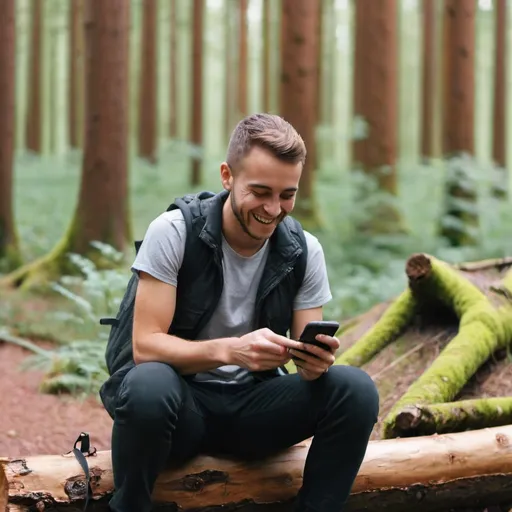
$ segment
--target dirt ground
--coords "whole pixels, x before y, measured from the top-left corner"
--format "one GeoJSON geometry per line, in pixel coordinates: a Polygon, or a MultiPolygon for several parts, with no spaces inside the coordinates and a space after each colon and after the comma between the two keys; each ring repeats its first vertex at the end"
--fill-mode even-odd
{"type": "Polygon", "coordinates": [[[66,396],[58,396],[39,393],[38,388],[42,374],[36,371],[20,371],[19,366],[23,360],[29,353],[23,349],[8,343],[0,343],[0,457],[14,457],[30,455],[65,453],[72,449],[76,439],[82,430],[90,433],[92,445],[99,450],[109,449],[112,421],[100,403],[92,397],[86,400],[72,400],[66,396]]]}

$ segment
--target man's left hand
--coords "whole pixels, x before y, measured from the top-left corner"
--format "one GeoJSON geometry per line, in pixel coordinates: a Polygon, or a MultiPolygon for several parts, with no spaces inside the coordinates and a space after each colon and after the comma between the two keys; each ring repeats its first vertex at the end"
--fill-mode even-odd
{"type": "Polygon", "coordinates": [[[328,371],[329,367],[333,365],[335,361],[335,354],[340,345],[339,340],[335,337],[320,334],[316,336],[316,340],[328,346],[330,350],[328,351],[322,348],[309,343],[303,343],[305,353],[294,349],[290,349],[290,355],[292,355],[299,375],[306,380],[314,380],[328,371]]]}

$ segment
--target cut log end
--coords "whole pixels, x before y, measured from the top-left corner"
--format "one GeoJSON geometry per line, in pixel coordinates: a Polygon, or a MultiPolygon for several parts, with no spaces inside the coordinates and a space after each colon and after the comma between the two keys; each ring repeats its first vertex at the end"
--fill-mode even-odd
{"type": "Polygon", "coordinates": [[[414,254],[407,260],[406,267],[406,274],[410,281],[415,282],[420,280],[428,276],[431,271],[432,267],[430,258],[426,255],[421,253],[419,254],[414,254]]]}

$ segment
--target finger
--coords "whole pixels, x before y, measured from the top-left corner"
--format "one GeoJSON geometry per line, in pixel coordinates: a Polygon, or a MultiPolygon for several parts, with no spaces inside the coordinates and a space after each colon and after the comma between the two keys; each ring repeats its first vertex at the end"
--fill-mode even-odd
{"type": "Polygon", "coordinates": [[[294,340],[288,338],[277,334],[272,332],[270,332],[264,337],[268,340],[276,344],[287,348],[294,349],[302,349],[304,344],[301,342],[294,340]]]}
{"type": "Polygon", "coordinates": [[[318,358],[308,353],[298,352],[294,350],[290,350],[290,354],[293,356],[295,364],[305,369],[313,371],[322,372],[331,365],[325,362],[318,358]]]}
{"type": "Polygon", "coordinates": [[[305,343],[305,350],[311,355],[321,360],[329,365],[333,364],[335,360],[335,357],[333,353],[315,345],[305,343]]]}
{"type": "Polygon", "coordinates": [[[263,352],[266,354],[271,354],[280,357],[284,356],[288,352],[286,347],[277,344],[267,340],[268,339],[259,339],[255,347],[258,351],[263,352]]]}
{"type": "Polygon", "coordinates": [[[321,374],[325,372],[326,368],[307,362],[308,361],[297,359],[299,360],[294,360],[295,365],[299,368],[315,374],[321,374]]]}
{"type": "Polygon", "coordinates": [[[340,344],[339,340],[335,337],[320,334],[316,336],[316,340],[329,346],[330,350],[334,352],[339,349],[340,345],[340,344]]]}

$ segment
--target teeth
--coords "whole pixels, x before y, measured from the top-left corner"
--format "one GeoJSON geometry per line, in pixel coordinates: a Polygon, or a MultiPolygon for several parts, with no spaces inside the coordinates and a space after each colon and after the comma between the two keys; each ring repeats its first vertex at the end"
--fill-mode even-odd
{"type": "Polygon", "coordinates": [[[274,219],[268,220],[253,213],[253,215],[257,221],[258,221],[264,224],[270,224],[274,221],[272,220],[274,219]]]}

